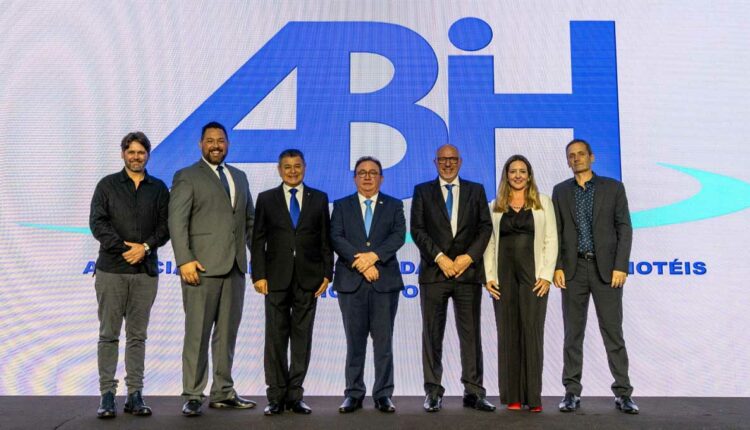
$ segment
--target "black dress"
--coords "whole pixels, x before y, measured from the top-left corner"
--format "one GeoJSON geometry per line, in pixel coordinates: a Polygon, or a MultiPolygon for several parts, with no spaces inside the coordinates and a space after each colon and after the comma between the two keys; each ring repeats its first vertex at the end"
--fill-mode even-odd
{"type": "Polygon", "coordinates": [[[502,404],[521,403],[530,407],[541,406],[542,372],[543,366],[544,324],[546,315],[547,295],[540,298],[532,291],[536,282],[534,254],[534,223],[532,211],[527,209],[516,212],[509,208],[503,215],[500,222],[497,255],[498,279],[501,296],[499,300],[493,301],[498,337],[498,359],[500,398],[502,404]]]}

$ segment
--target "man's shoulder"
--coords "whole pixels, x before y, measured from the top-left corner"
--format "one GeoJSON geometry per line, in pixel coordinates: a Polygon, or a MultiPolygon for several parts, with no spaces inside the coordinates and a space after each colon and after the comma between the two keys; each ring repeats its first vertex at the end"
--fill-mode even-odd
{"type": "Polygon", "coordinates": [[[338,199],[334,201],[334,206],[340,206],[348,201],[353,200],[351,199],[356,199],[358,194],[354,193],[338,199]]]}
{"type": "Polygon", "coordinates": [[[103,177],[99,180],[99,184],[110,184],[120,182],[122,179],[123,171],[119,171],[114,173],[107,175],[103,177]]]}
{"type": "Polygon", "coordinates": [[[622,186],[623,184],[622,182],[614,178],[604,176],[596,175],[595,178],[595,182],[601,184],[603,184],[609,186],[622,186]]]}
{"type": "Polygon", "coordinates": [[[199,170],[201,161],[199,159],[199,161],[189,165],[177,170],[175,173],[175,178],[179,176],[190,175],[199,170]]]}
{"type": "Polygon", "coordinates": [[[385,203],[383,204],[388,204],[403,205],[403,201],[394,197],[381,192],[379,195],[378,200],[382,201],[385,203]]]}
{"type": "Polygon", "coordinates": [[[319,198],[324,198],[328,201],[328,194],[323,191],[304,184],[304,193],[308,193],[312,196],[319,198]]]}

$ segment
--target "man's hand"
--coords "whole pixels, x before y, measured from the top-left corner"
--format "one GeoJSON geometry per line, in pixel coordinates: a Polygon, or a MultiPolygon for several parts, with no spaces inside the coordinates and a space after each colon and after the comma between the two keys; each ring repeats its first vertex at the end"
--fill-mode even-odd
{"type": "Polygon", "coordinates": [[[200,284],[200,279],[198,271],[205,272],[205,269],[197,259],[179,266],[180,276],[182,280],[186,283],[190,285],[196,286],[200,284]]]}
{"type": "Polygon", "coordinates": [[[366,270],[362,273],[366,280],[371,283],[378,280],[379,278],[379,271],[373,266],[372,266],[366,270]]]}
{"type": "Polygon", "coordinates": [[[142,244],[125,241],[125,245],[130,247],[130,249],[122,254],[127,263],[134,265],[140,263],[144,259],[146,254],[144,246],[142,244]]]}
{"type": "Polygon", "coordinates": [[[554,273],[553,280],[556,287],[562,289],[566,289],[565,276],[564,271],[561,269],[557,269],[554,273]]]}
{"type": "Polygon", "coordinates": [[[360,273],[364,273],[367,269],[373,266],[380,258],[373,252],[368,252],[366,253],[359,253],[354,255],[355,259],[352,265],[352,267],[359,271],[360,273]]]}
{"type": "Polygon", "coordinates": [[[328,278],[326,277],[325,276],[318,290],[315,293],[314,297],[317,298],[323,294],[326,290],[330,282],[328,278]]]}
{"type": "Polygon", "coordinates": [[[262,279],[257,281],[253,284],[256,291],[257,292],[263,295],[267,295],[268,293],[268,284],[266,279],[262,279]]]}
{"type": "Polygon", "coordinates": [[[627,273],[625,272],[620,271],[616,270],[613,270],[612,275],[612,280],[611,287],[614,288],[622,288],[624,285],[627,277],[627,273]]]}
{"type": "Polygon", "coordinates": [[[455,274],[456,278],[462,275],[469,266],[473,263],[473,259],[467,254],[463,254],[456,257],[453,263],[453,267],[455,274]]]}
{"type": "Polygon", "coordinates": [[[537,279],[537,280],[532,291],[535,292],[537,297],[543,297],[548,293],[550,286],[550,282],[544,279],[537,279]]]}
{"type": "Polygon", "coordinates": [[[495,300],[499,300],[501,295],[499,288],[499,287],[496,281],[488,281],[485,286],[485,287],[493,298],[495,300]]]}
{"type": "Polygon", "coordinates": [[[454,261],[445,255],[443,254],[438,258],[436,262],[441,270],[447,278],[453,278],[456,274],[454,267],[454,261]]]}

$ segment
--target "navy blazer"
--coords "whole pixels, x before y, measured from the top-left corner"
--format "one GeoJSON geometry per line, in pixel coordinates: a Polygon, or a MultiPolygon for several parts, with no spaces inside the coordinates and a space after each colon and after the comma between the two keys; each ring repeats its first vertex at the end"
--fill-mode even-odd
{"type": "Polygon", "coordinates": [[[357,193],[335,201],[331,221],[331,239],[334,251],[338,256],[335,266],[333,287],[336,292],[355,292],[366,281],[363,275],[353,268],[354,255],[358,253],[375,252],[380,259],[375,265],[379,272],[379,279],[371,285],[377,292],[390,292],[402,290],[404,286],[396,253],[405,243],[406,224],[402,201],[381,193],[378,196],[369,236],[366,235],[363,216],[357,193]]]}

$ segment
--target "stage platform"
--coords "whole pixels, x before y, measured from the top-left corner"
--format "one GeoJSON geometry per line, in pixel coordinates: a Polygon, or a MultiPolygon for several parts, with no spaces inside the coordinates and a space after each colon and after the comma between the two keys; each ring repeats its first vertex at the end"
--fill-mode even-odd
{"type": "MultiPolygon", "coordinates": [[[[306,401],[313,409],[313,414],[304,416],[286,412],[280,416],[267,417],[261,412],[266,403],[265,397],[247,396],[258,402],[258,407],[250,410],[216,410],[205,407],[203,417],[187,418],[180,415],[182,400],[176,396],[147,396],[146,400],[155,413],[150,417],[136,417],[122,413],[123,396],[117,396],[118,415],[115,419],[102,420],[95,417],[99,397],[87,396],[0,396],[0,430],[21,429],[41,430],[136,429],[180,430],[201,429],[305,429],[345,430],[373,429],[377,430],[402,429],[518,429],[750,429],[750,398],[674,398],[634,397],[641,409],[640,415],[627,415],[616,410],[612,398],[596,397],[584,397],[581,409],[575,413],[564,414],[557,411],[558,398],[547,397],[543,399],[544,413],[532,414],[527,411],[510,411],[500,408],[493,413],[482,412],[462,407],[460,396],[444,398],[443,410],[437,413],[425,413],[422,408],[423,397],[394,397],[397,410],[396,414],[384,414],[374,409],[372,400],[368,398],[363,409],[350,414],[339,414],[337,408],[342,399],[338,397],[307,397],[306,401]]],[[[497,397],[489,397],[490,402],[498,402],[497,397]]]]}

